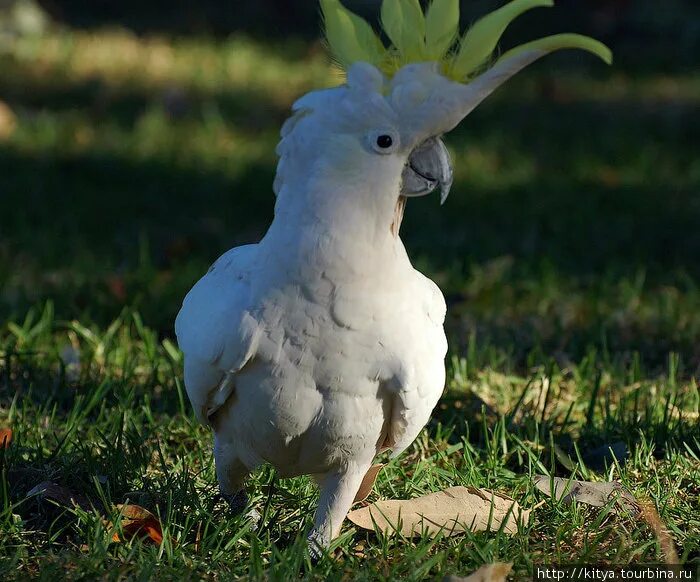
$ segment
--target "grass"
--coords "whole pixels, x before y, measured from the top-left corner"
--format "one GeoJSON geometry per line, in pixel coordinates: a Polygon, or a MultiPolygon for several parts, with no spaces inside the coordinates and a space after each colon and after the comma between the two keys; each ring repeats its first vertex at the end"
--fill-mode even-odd
{"type": "MultiPolygon", "coordinates": [[[[168,339],[160,342],[135,313],[125,312],[106,331],[56,319],[50,307],[21,326],[12,326],[3,344],[6,393],[15,395],[5,414],[16,435],[2,458],[3,511],[0,515],[4,578],[35,576],[45,580],[67,571],[73,577],[176,578],[184,572],[192,578],[211,576],[246,576],[288,579],[304,565],[303,538],[299,532],[308,527],[316,496],[308,479],[277,480],[269,468],[259,473],[250,485],[254,503],[264,513],[263,530],[255,533],[217,501],[208,431],[195,423],[180,385],[180,356],[168,339]],[[128,501],[145,506],[161,517],[166,541],[160,548],[140,541],[111,545],[102,517],[115,514],[114,505],[128,501]],[[24,495],[37,484],[49,479],[91,499],[97,508],[94,512],[69,511],[24,495]]],[[[610,360],[610,353],[592,353],[576,364],[561,369],[555,362],[532,367],[527,376],[505,371],[498,358],[472,343],[463,358],[453,357],[448,391],[427,430],[403,457],[390,463],[380,476],[373,497],[408,498],[454,485],[480,486],[508,493],[530,508],[543,499],[530,480],[534,474],[551,474],[590,479],[618,479],[638,497],[652,499],[675,539],[682,561],[698,558],[700,523],[697,505],[700,490],[698,421],[682,411],[698,410],[697,386],[678,377],[677,359],[672,357],[666,376],[649,377],[637,367],[610,360]],[[604,444],[615,445],[620,459],[588,453],[604,444]]],[[[311,579],[436,578],[446,573],[465,573],[491,560],[513,561],[517,572],[523,576],[539,562],[655,562],[663,559],[653,533],[633,517],[609,507],[599,509],[544,500],[530,525],[517,535],[473,534],[450,539],[408,541],[347,530],[338,543],[338,554],[306,574],[311,579]]]]}
{"type": "Polygon", "coordinates": [[[625,61],[609,72],[578,56],[556,57],[510,84],[448,138],[458,173],[446,213],[431,199],[411,204],[403,231],[412,257],[445,290],[449,305],[448,388],[428,427],[409,451],[382,471],[371,499],[411,497],[457,484],[496,489],[535,509],[533,521],[515,537],[491,532],[437,540],[387,538],[345,527],[334,557],[310,569],[302,547],[317,495],[307,479],[280,480],[266,468],[249,484],[254,504],[264,515],[262,531],[253,532],[217,500],[209,432],[196,424],[181,385],[181,357],[173,342],[172,323],[184,293],[222,251],[260,236],[270,219],[277,132],[295,96],[333,81],[319,49],[296,43],[266,46],[238,36],[230,40],[137,38],[122,32],[55,32],[41,39],[21,39],[0,53],[0,96],[14,119],[0,128],[0,326],[0,425],[14,429],[12,445],[0,454],[0,575],[4,579],[51,578],[160,579],[249,577],[327,579],[437,579],[446,574],[466,574],[489,560],[513,561],[519,579],[540,562],[655,562],[665,559],[654,533],[637,519],[608,507],[569,506],[543,497],[532,485],[533,474],[620,481],[635,495],[652,501],[675,541],[681,561],[700,561],[700,392],[700,255],[697,136],[700,81],[697,74],[640,68],[625,61]],[[116,504],[138,503],[161,517],[166,543],[111,543],[104,519],[116,520],[116,504]],[[48,479],[92,500],[94,511],[67,510],[25,494],[48,479]],[[599,451],[612,445],[618,458],[599,451]]]}

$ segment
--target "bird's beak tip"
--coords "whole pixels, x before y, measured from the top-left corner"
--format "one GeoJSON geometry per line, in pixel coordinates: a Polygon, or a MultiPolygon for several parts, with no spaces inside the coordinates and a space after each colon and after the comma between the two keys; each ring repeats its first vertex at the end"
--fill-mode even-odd
{"type": "Polygon", "coordinates": [[[448,186],[444,186],[441,188],[440,205],[441,206],[443,206],[446,202],[448,198],[450,191],[450,187],[448,186]]]}

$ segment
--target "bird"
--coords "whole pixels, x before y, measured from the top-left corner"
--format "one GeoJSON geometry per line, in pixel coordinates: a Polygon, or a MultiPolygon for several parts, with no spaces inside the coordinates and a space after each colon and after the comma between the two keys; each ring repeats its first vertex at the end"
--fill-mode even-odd
{"type": "Polygon", "coordinates": [[[438,285],[414,268],[399,235],[406,202],[439,190],[444,204],[453,183],[453,164],[442,138],[500,85],[540,57],[562,48],[581,48],[611,63],[612,52],[597,40],[574,34],[555,35],[517,47],[493,58],[500,36],[512,19],[532,8],[552,5],[551,0],[514,0],[476,22],[463,36],[459,32],[459,0],[434,0],[424,12],[418,0],[383,0],[380,19],[388,46],[372,25],[335,0],[320,0],[326,43],[336,67],[345,74],[342,84],[309,92],[294,103],[291,117],[284,123],[277,151],[279,159],[273,190],[276,197],[273,222],[259,243],[234,248],[222,255],[188,293],[176,321],[176,333],[184,358],[184,384],[197,418],[213,430],[213,451],[220,492],[237,512],[249,505],[245,487],[249,474],[264,463],[271,464],[281,478],[311,474],[321,489],[308,544],[312,557],[326,553],[339,533],[361,483],[378,452],[389,451],[394,458],[407,449],[426,425],[444,389],[447,343],[444,327],[446,304],[438,285]]]}

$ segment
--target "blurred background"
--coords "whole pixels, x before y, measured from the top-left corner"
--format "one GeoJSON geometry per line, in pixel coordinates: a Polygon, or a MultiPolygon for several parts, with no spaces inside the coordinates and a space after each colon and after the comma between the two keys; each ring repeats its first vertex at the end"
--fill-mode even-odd
{"type": "MultiPolygon", "coordinates": [[[[30,309],[51,302],[58,318],[104,327],[126,309],[140,311],[145,323],[169,338],[183,295],[217,257],[232,246],[259,240],[272,218],[277,135],[293,101],[305,92],[335,82],[320,40],[317,2],[251,1],[93,0],[0,0],[0,322],[23,319],[30,309]]],[[[638,358],[651,369],[666,367],[669,351],[679,354],[685,376],[700,371],[700,4],[693,0],[559,0],[556,9],[533,11],[518,19],[502,40],[503,48],[544,34],[569,31],[590,34],[612,46],[617,60],[610,69],[589,55],[572,52],[548,57],[509,83],[448,137],[458,176],[447,206],[441,209],[435,196],[410,202],[402,234],[416,265],[440,284],[448,298],[453,351],[460,351],[475,338],[502,354],[509,366],[524,367],[538,351],[565,363],[596,347],[622,360],[638,358]]],[[[503,3],[489,0],[463,1],[464,25],[503,3]]],[[[348,7],[376,19],[378,0],[347,0],[348,7]]]]}

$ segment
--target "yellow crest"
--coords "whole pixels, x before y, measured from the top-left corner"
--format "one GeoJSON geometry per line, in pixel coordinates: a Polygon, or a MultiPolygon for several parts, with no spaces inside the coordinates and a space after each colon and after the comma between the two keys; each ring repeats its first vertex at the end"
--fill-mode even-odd
{"type": "MultiPolygon", "coordinates": [[[[439,62],[443,75],[456,81],[465,82],[491,64],[498,42],[509,24],[519,15],[533,8],[554,6],[553,0],[515,0],[483,17],[461,36],[459,30],[459,0],[431,0],[425,14],[418,0],[383,0],[381,11],[381,26],[391,46],[385,45],[370,24],[344,7],[339,0],[320,0],[324,20],[326,39],[332,57],[344,70],[356,62],[368,62],[390,77],[406,64],[420,62],[439,62]]],[[[527,43],[505,53],[501,58],[509,57],[526,50],[544,50],[549,52],[560,49],[572,48],[585,50],[598,56],[608,64],[612,63],[612,54],[609,48],[592,38],[576,34],[558,34],[527,43]]]]}

